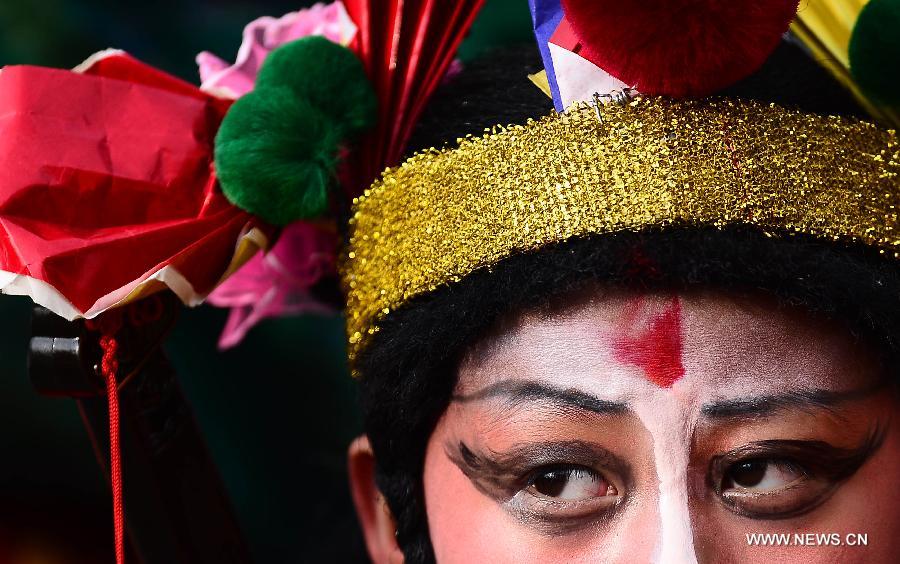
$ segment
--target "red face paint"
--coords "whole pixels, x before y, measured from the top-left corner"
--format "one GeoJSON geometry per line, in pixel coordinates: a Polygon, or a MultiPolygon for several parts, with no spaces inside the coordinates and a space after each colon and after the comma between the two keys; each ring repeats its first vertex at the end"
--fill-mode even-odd
{"type": "MultiPolygon", "coordinates": [[[[639,367],[650,381],[661,387],[670,387],[683,376],[685,372],[682,361],[681,303],[676,297],[667,305],[663,311],[650,321],[649,326],[636,334],[623,334],[614,341],[614,353],[618,361],[639,367]]],[[[637,309],[642,306],[638,302],[637,309]]]]}

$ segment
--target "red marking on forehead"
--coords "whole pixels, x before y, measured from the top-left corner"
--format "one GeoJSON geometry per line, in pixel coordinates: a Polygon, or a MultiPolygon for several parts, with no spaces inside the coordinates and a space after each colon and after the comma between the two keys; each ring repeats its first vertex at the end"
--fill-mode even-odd
{"type": "MultiPolygon", "coordinates": [[[[617,361],[639,367],[650,381],[661,387],[670,387],[683,376],[685,372],[682,361],[682,349],[681,310],[680,301],[675,296],[664,310],[652,319],[647,327],[636,334],[624,334],[616,338],[613,344],[614,355],[617,361]]],[[[626,313],[626,318],[632,318],[633,314],[626,313]]],[[[639,301],[636,307],[640,307],[639,301]]]]}

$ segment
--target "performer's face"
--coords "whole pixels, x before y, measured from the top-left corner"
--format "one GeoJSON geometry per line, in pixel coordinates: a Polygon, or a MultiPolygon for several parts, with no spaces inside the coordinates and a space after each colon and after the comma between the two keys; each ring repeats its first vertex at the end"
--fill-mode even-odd
{"type": "Polygon", "coordinates": [[[426,454],[424,484],[430,532],[438,563],[499,562],[890,562],[900,551],[900,420],[895,392],[873,354],[840,328],[755,300],[738,300],[712,294],[671,296],[594,293],[576,305],[551,314],[528,314],[508,321],[466,354],[460,366],[455,397],[433,432],[426,454]],[[787,534],[765,539],[758,534],[787,534]]]}

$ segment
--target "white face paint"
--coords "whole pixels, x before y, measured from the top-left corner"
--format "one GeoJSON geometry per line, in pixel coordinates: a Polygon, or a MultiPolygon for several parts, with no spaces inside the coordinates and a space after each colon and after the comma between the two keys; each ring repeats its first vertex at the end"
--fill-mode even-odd
{"type": "MultiPolygon", "coordinates": [[[[469,354],[460,367],[457,396],[434,431],[426,454],[425,487],[430,532],[439,562],[641,562],[686,563],[747,558],[745,533],[797,526],[791,517],[748,518],[749,513],[794,507],[804,511],[805,524],[816,516],[838,528],[833,512],[803,509],[798,503],[814,504],[814,490],[806,497],[771,503],[776,496],[755,496],[755,490],[733,486],[727,491],[751,495],[726,503],[709,476],[716,457],[770,440],[817,440],[848,450],[860,447],[872,429],[890,418],[897,406],[875,388],[879,370],[840,328],[812,321],[795,313],[778,312],[772,305],[708,294],[693,297],[603,295],[555,316],[527,315],[508,323],[469,354]],[[760,417],[735,417],[728,414],[755,405],[766,411],[765,398],[808,397],[814,390],[822,397],[843,399],[827,408],[791,405],[760,417]],[[616,492],[572,502],[570,492],[616,492]],[[565,464],[588,470],[566,475],[565,464]],[[847,424],[849,414],[867,414],[847,424]],[[537,482],[532,478],[549,467],[537,482]]],[[[770,464],[763,469],[766,484],[778,485],[796,474],[770,464]]],[[[835,500],[856,481],[862,470],[827,492],[835,500]]],[[[900,466],[900,448],[893,448],[883,464],[900,466]]],[[[893,510],[894,524],[900,532],[900,510],[893,510]]],[[[885,446],[900,434],[891,428],[885,446]]],[[[820,557],[834,558],[834,553],[819,551],[820,557]]],[[[756,555],[774,556],[762,549],[756,555]]]]}
{"type": "Polygon", "coordinates": [[[689,445],[696,419],[695,403],[673,390],[659,389],[648,391],[635,405],[635,411],[653,439],[654,462],[658,479],[658,504],[659,526],[657,550],[654,555],[653,562],[686,564],[696,562],[694,552],[687,491],[688,478],[686,473],[689,460],[689,445]]]}

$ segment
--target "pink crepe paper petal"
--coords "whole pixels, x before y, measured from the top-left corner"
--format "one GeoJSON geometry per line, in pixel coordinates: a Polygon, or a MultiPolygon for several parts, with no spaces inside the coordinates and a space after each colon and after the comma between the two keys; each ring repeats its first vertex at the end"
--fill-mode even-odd
{"type": "Polygon", "coordinates": [[[293,301],[277,286],[272,286],[267,293],[255,298],[256,302],[251,305],[244,305],[232,307],[218,343],[219,348],[223,350],[233,347],[240,343],[250,329],[265,318],[305,313],[331,314],[332,310],[310,298],[303,300],[300,295],[292,296],[293,301]]]}
{"type": "Polygon", "coordinates": [[[199,72],[202,80],[206,77],[211,76],[231,66],[225,61],[210,52],[201,52],[196,57],[196,62],[199,68],[199,72]]]}
{"type": "Polygon", "coordinates": [[[336,252],[338,237],[335,231],[310,222],[297,222],[285,228],[279,239],[270,251],[257,254],[243,267],[219,286],[208,298],[210,304],[220,307],[231,307],[232,310],[218,345],[224,349],[238,344],[251,327],[265,318],[306,313],[333,313],[333,308],[317,302],[310,294],[310,289],[324,277],[334,275],[336,271],[336,252]]]}
{"type": "Polygon", "coordinates": [[[357,30],[340,1],[328,5],[319,3],[309,8],[289,13],[279,18],[264,16],[248,24],[243,31],[243,40],[233,65],[220,65],[221,59],[208,52],[199,53],[196,60],[199,67],[203,90],[236,98],[252,90],[258,70],[267,54],[282,44],[311,35],[321,35],[334,42],[346,45],[353,39],[357,30]]]}

